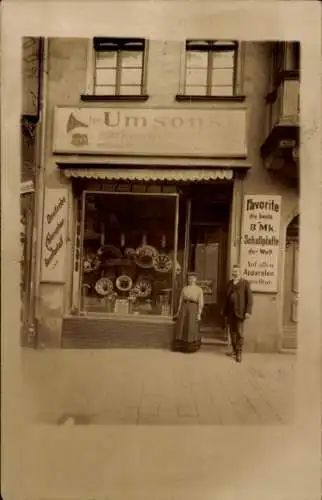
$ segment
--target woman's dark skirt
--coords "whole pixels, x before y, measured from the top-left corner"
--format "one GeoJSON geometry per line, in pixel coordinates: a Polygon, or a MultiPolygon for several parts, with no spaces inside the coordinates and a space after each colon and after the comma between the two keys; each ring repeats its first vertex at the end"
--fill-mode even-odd
{"type": "Polygon", "coordinates": [[[195,352],[199,350],[201,345],[201,338],[199,330],[199,321],[197,321],[198,309],[198,304],[194,302],[184,302],[183,304],[176,323],[175,336],[173,347],[173,350],[183,352],[190,353],[195,352]]]}

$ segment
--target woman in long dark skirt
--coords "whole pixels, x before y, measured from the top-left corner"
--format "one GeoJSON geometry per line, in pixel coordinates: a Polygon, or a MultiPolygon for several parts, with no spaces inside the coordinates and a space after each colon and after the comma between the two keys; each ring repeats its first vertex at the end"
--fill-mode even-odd
{"type": "Polygon", "coordinates": [[[196,284],[197,278],[196,273],[188,273],[188,285],[183,288],[180,298],[177,315],[175,316],[176,322],[176,330],[173,349],[176,351],[192,353],[198,351],[201,345],[201,339],[199,330],[199,326],[204,303],[203,290],[196,284]]]}

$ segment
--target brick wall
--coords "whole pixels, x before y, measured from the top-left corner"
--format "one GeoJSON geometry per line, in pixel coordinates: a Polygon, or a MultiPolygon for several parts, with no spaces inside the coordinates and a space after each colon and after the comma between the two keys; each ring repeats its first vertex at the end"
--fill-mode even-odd
{"type": "Polygon", "coordinates": [[[83,318],[78,317],[76,318],[66,318],[63,320],[62,337],[62,347],[67,348],[135,348],[145,347],[148,348],[160,347],[169,348],[174,334],[174,324],[162,323],[152,323],[136,321],[105,319],[83,318]]]}

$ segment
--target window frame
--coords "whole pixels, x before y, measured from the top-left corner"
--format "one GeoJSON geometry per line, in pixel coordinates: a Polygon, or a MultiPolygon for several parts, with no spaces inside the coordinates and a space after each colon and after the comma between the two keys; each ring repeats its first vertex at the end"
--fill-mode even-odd
{"type": "Polygon", "coordinates": [[[147,90],[147,65],[149,44],[147,39],[136,37],[94,37],[89,39],[87,55],[87,65],[86,86],[85,91],[81,96],[81,100],[86,101],[106,101],[133,100],[144,101],[148,99],[147,90]],[[138,51],[137,47],[132,46],[136,43],[141,44],[142,60],[140,91],[138,94],[120,94],[120,81],[121,69],[120,60],[122,51],[138,51]],[[116,52],[117,56],[116,78],[114,94],[96,94],[95,89],[96,59],[97,52],[109,52],[107,51],[116,52]]]}
{"type": "Polygon", "coordinates": [[[299,41],[284,41],[282,42],[275,42],[273,47],[272,56],[272,82],[271,84],[272,90],[280,85],[281,81],[286,77],[291,74],[299,74],[300,68],[300,55],[301,49],[299,41]]]}
{"type": "MultiPolygon", "coordinates": [[[[85,311],[82,304],[83,296],[83,292],[84,270],[83,266],[84,258],[84,241],[85,229],[86,207],[86,196],[98,195],[103,196],[117,196],[144,197],[153,199],[159,198],[174,199],[174,219],[173,234],[174,238],[173,253],[171,276],[172,290],[169,316],[163,317],[167,321],[172,318],[176,307],[178,289],[176,281],[176,272],[175,272],[178,253],[179,210],[179,204],[180,198],[178,192],[163,192],[159,193],[147,192],[142,192],[138,193],[130,191],[116,191],[89,189],[83,189],[80,198],[80,235],[79,258],[79,272],[77,281],[72,284],[76,287],[77,301],[76,314],[81,316],[94,317],[96,313],[85,311]]],[[[99,314],[112,319],[118,316],[127,319],[136,319],[134,315],[118,315],[114,313],[100,313],[99,314]]],[[[140,314],[139,319],[151,318],[151,315],[140,314]]],[[[157,322],[162,316],[156,315],[152,318],[158,318],[157,322]]],[[[73,264],[75,267],[75,260],[73,264]]]]}
{"type": "MultiPolygon", "coordinates": [[[[281,85],[287,80],[296,80],[300,78],[301,56],[301,46],[299,41],[286,41],[281,42],[273,42],[271,54],[271,76],[269,86],[269,91],[266,96],[266,103],[271,105],[269,113],[272,113],[272,105],[275,103],[278,96],[278,91],[281,85]],[[278,59],[280,60],[280,64],[276,64],[278,59]]],[[[269,123],[271,123],[271,116],[269,116],[269,123]]]]}
{"type": "Polygon", "coordinates": [[[180,88],[179,93],[175,98],[180,101],[189,100],[243,100],[246,98],[239,93],[240,87],[240,75],[242,67],[242,44],[235,40],[200,40],[186,39],[184,46],[184,54],[182,58],[180,81],[180,88]],[[214,69],[212,64],[214,52],[230,52],[234,52],[232,69],[233,73],[232,89],[232,93],[227,95],[214,94],[210,93],[212,88],[211,83],[212,74],[214,69]],[[191,94],[187,92],[186,80],[187,76],[187,59],[188,53],[193,51],[200,52],[208,52],[207,61],[207,73],[206,94],[191,94]],[[188,50],[188,45],[190,46],[188,50]]]}

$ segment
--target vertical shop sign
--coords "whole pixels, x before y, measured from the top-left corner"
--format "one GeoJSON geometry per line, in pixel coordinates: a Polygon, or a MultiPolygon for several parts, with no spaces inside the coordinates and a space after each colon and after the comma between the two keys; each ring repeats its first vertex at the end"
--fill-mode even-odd
{"type": "Polygon", "coordinates": [[[44,282],[65,282],[65,276],[66,247],[67,231],[68,195],[66,189],[47,189],[45,195],[45,204],[43,230],[42,261],[42,267],[41,280],[44,282]]]}
{"type": "Polygon", "coordinates": [[[253,291],[261,292],[272,293],[277,291],[278,261],[280,246],[280,232],[281,200],[281,196],[257,195],[247,195],[244,197],[243,210],[243,217],[241,241],[241,265],[243,277],[249,280],[252,286],[253,291]]]}

